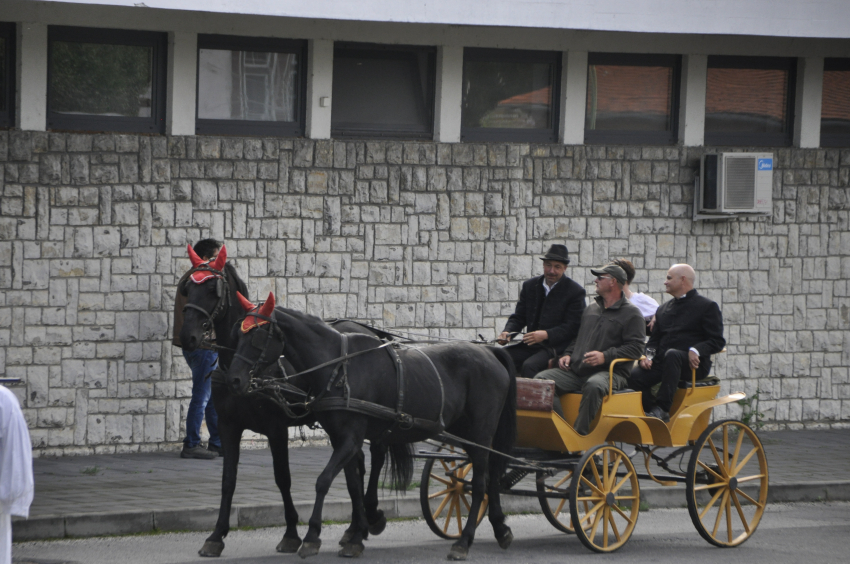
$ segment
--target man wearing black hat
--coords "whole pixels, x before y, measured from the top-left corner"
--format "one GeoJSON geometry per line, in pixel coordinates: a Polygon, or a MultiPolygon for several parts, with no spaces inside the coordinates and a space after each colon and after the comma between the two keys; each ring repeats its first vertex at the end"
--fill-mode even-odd
{"type": "MultiPolygon", "coordinates": [[[[536,378],[554,381],[557,395],[581,392],[582,396],[574,428],[578,433],[586,435],[608,391],[610,362],[618,358],[638,358],[642,355],[645,332],[645,321],[639,309],[630,303],[623,293],[623,287],[627,280],[626,272],[618,265],[609,264],[597,269],[592,269],[598,294],[582,315],[580,330],[575,340],[568,345],[558,363],[558,367],[539,373],[536,378]]],[[[621,363],[614,366],[613,389],[618,390],[625,386],[629,372],[628,363],[621,363]]],[[[556,400],[553,407],[558,414],[565,417],[560,402],[556,400]]]]}
{"type": "Polygon", "coordinates": [[[584,310],[586,292],[580,285],[564,274],[569,261],[566,245],[553,244],[542,258],[544,275],[531,278],[523,283],[515,311],[509,318],[503,331],[498,338],[499,344],[506,344],[512,338],[511,333],[521,332],[523,328],[528,329],[521,342],[506,347],[522,377],[531,379],[539,372],[547,368],[550,359],[555,357],[577,335],[582,314],[584,310]]]}

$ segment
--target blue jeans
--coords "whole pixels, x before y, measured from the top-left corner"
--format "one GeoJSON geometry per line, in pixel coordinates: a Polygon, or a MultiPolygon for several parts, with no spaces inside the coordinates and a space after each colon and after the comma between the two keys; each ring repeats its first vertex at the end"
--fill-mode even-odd
{"type": "Polygon", "coordinates": [[[218,358],[215,352],[203,349],[197,349],[191,352],[183,351],[183,355],[192,372],[193,385],[192,395],[187,414],[187,435],[184,441],[185,448],[192,448],[200,444],[200,429],[202,421],[206,417],[208,431],[210,435],[209,444],[220,447],[221,445],[217,424],[217,415],[213,403],[209,401],[211,394],[211,380],[207,377],[216,365],[218,358]]]}

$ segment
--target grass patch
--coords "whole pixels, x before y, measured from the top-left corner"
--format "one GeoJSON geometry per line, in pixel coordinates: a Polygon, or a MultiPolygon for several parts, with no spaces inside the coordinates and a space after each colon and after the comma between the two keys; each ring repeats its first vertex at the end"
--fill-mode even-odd
{"type": "Polygon", "coordinates": [[[80,472],[85,475],[93,476],[98,474],[101,470],[101,468],[96,465],[89,467],[83,468],[80,472]]]}
{"type": "MultiPolygon", "coordinates": [[[[390,490],[399,491],[399,489],[394,487],[392,483],[385,482],[380,480],[378,484],[379,489],[383,489],[390,490]]],[[[422,483],[419,481],[412,481],[408,486],[405,491],[412,491],[418,489],[422,483]]]]}

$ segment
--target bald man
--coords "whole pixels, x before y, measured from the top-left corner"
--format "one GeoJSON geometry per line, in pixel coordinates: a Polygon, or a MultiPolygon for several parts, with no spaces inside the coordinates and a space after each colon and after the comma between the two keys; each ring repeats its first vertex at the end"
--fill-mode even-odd
{"type": "Polygon", "coordinates": [[[666,290],[674,299],[668,301],[658,308],[655,323],[646,347],[656,349],[653,360],[643,360],[632,371],[628,381],[628,387],[642,392],[644,410],[648,416],[656,417],[667,422],[674,394],[681,380],[691,381],[692,369],[697,370],[697,380],[704,378],[709,374],[711,363],[710,357],[724,348],[722,315],[717,303],[701,295],[694,289],[695,273],[692,267],[686,264],[676,264],[669,269],[664,283],[666,290]],[[653,398],[650,388],[661,382],[657,397],[653,398]]]}

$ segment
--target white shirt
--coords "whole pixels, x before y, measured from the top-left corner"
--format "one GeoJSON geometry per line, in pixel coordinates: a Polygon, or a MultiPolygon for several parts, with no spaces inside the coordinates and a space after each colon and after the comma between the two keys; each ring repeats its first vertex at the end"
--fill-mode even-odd
{"type": "Polygon", "coordinates": [[[11,563],[11,514],[28,518],[29,508],[33,500],[34,486],[32,467],[32,449],[29,433],[17,399],[8,389],[0,384],[0,564],[11,563]]]}
{"type": "Polygon", "coordinates": [[[546,284],[545,280],[544,279],[543,284],[545,294],[544,294],[546,297],[558,282],[554,283],[551,287],[546,284]]]}
{"type": "Polygon", "coordinates": [[[643,317],[651,317],[655,314],[659,306],[658,302],[654,299],[647,295],[642,293],[632,292],[632,293],[628,300],[640,310],[643,317]]]}

